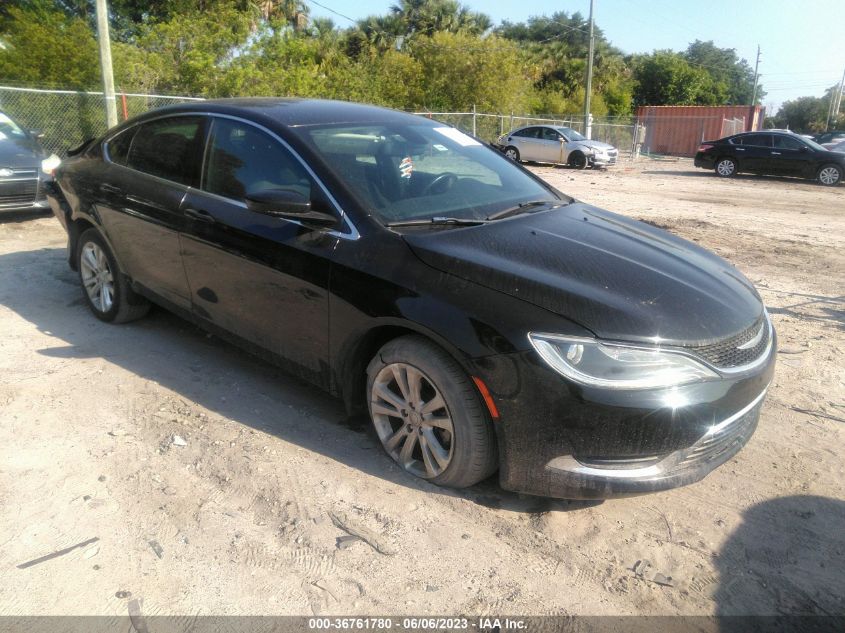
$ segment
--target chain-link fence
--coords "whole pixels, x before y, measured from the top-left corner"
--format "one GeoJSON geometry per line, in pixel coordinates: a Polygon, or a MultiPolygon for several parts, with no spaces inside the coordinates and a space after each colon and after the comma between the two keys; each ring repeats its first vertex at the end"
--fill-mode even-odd
{"type": "MultiPolygon", "coordinates": [[[[0,110],[27,129],[38,130],[43,136],[41,143],[45,150],[64,156],[67,150],[77,146],[86,140],[103,134],[107,128],[104,95],[100,92],[83,92],[12,87],[0,86],[0,110]]],[[[116,98],[119,121],[155,108],[175,103],[197,99],[193,97],[118,93],[116,98]]]]}
{"type": "MultiPolygon", "coordinates": [[[[494,114],[475,112],[416,112],[416,114],[428,117],[456,127],[485,141],[491,142],[513,129],[529,125],[550,125],[568,127],[584,134],[584,117],[580,115],[534,115],[494,114]]],[[[625,153],[633,152],[637,125],[635,117],[594,117],[591,124],[590,139],[609,143],[625,153]]]]}

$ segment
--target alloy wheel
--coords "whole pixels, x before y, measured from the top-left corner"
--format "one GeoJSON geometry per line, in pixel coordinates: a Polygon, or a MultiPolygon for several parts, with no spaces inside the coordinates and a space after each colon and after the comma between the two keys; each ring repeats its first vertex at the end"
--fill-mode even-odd
{"type": "Polygon", "coordinates": [[[432,479],[444,472],[451,462],[454,451],[454,427],[446,402],[437,387],[427,375],[417,368],[404,363],[391,363],[381,369],[373,382],[370,397],[370,409],[376,431],[385,449],[391,457],[407,471],[421,478],[432,479]]]}
{"type": "Polygon", "coordinates": [[[80,260],[80,271],[83,285],[91,303],[99,312],[106,313],[111,309],[114,301],[114,281],[112,272],[105,253],[98,245],[92,242],[87,242],[82,249],[80,260]]]}
{"type": "Polygon", "coordinates": [[[825,185],[834,185],[838,183],[841,177],[841,173],[836,167],[828,166],[821,170],[818,177],[820,182],[825,185]]]}
{"type": "Polygon", "coordinates": [[[510,148],[505,151],[505,156],[510,159],[514,161],[518,161],[519,159],[518,151],[512,148],[510,148]]]}
{"type": "Polygon", "coordinates": [[[731,160],[726,159],[721,161],[717,165],[716,170],[720,176],[729,176],[733,175],[736,169],[735,163],[731,160]]]}

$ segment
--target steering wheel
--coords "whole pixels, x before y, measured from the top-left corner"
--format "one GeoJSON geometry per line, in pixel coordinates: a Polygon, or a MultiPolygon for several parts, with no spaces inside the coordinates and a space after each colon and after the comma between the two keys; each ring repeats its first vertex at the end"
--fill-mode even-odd
{"type": "Polygon", "coordinates": [[[436,177],[425,187],[421,193],[421,195],[427,195],[434,192],[437,187],[442,187],[442,191],[440,193],[447,191],[453,187],[459,178],[453,172],[444,172],[436,177]]]}

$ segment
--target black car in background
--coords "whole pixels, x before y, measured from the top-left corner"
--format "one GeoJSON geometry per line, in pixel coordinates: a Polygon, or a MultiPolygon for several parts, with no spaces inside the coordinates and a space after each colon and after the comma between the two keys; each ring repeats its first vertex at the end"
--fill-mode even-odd
{"type": "Polygon", "coordinates": [[[712,253],[661,230],[573,200],[501,154],[453,128],[428,119],[376,107],[320,100],[246,99],[184,104],[154,111],[123,123],[64,162],[55,173],[59,190],[49,199],[55,215],[67,230],[69,266],[78,271],[85,299],[96,318],[116,324],[143,316],[151,300],[341,396],[350,412],[368,413],[387,454],[408,473],[445,486],[468,487],[497,470],[504,489],[569,498],[600,498],[658,490],[695,482],[737,453],[753,433],[774,368],[776,336],[758,292],[738,270],[712,253]]]}
{"type": "Polygon", "coordinates": [[[822,185],[833,186],[840,184],[845,176],[845,155],[831,152],[812,140],[787,131],[762,131],[735,135],[714,141],[704,141],[699,148],[694,160],[694,166],[714,170],[719,177],[732,177],[742,172],[769,175],[792,176],[816,180],[822,185]]]}
{"type": "Polygon", "coordinates": [[[48,210],[49,206],[45,196],[45,184],[52,181],[51,171],[58,165],[58,158],[54,156],[48,158],[38,142],[37,133],[23,128],[3,112],[0,112],[0,212],[33,209],[48,210]]]}

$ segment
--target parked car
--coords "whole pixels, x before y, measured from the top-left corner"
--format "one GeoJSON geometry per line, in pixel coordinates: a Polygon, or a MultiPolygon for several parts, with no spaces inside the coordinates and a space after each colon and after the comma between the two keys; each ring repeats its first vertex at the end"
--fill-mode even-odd
{"type": "Polygon", "coordinates": [[[0,111],[0,212],[33,209],[49,210],[49,206],[45,197],[45,183],[52,181],[51,171],[58,165],[58,158],[54,156],[48,158],[38,142],[38,133],[23,128],[7,115],[0,111]]]}
{"type": "Polygon", "coordinates": [[[821,144],[825,149],[832,150],[836,146],[840,145],[845,139],[845,134],[842,135],[830,137],[830,140],[827,141],[821,144]]]}
{"type": "Polygon", "coordinates": [[[771,322],[753,285],[730,264],[698,246],[656,228],[574,200],[499,153],[455,129],[424,118],[375,107],[319,100],[243,99],[174,105],[128,120],[62,163],[56,174],[58,189],[49,201],[68,234],[68,263],[78,272],[86,303],[96,318],[117,324],[141,317],[153,301],[273,361],[343,399],[350,413],[367,413],[388,455],[405,471],[438,485],[469,487],[497,470],[504,489],[567,498],[602,498],[664,489],[695,482],[736,454],[753,433],[774,370],[776,341],[771,322]]]}
{"type": "Polygon", "coordinates": [[[837,139],[845,139],[845,130],[834,130],[823,133],[817,135],[812,138],[816,141],[815,142],[822,145],[828,143],[837,139]]]}
{"type": "Polygon", "coordinates": [[[826,147],[827,151],[845,153],[845,137],[839,141],[834,143],[833,143],[826,147]]]}
{"type": "Polygon", "coordinates": [[[845,174],[845,156],[834,155],[815,142],[790,132],[768,130],[764,132],[743,133],[714,141],[704,141],[699,148],[694,160],[694,166],[706,169],[713,169],[719,177],[732,177],[742,172],[771,175],[793,176],[817,180],[821,185],[834,186],[841,183],[845,174]]]}
{"type": "Polygon", "coordinates": [[[572,128],[548,125],[534,125],[519,128],[499,137],[494,145],[500,149],[509,158],[517,162],[526,161],[562,164],[581,169],[589,167],[605,167],[617,163],[618,150],[610,144],[587,139],[572,128]]]}

